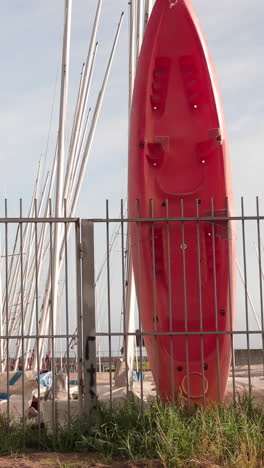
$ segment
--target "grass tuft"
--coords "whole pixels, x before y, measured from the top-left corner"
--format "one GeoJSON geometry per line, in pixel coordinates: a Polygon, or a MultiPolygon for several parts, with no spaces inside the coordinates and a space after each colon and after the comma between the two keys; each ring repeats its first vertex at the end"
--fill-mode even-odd
{"type": "MultiPolygon", "coordinates": [[[[142,459],[159,460],[164,466],[184,468],[206,467],[210,468],[226,466],[230,467],[249,468],[261,467],[264,460],[264,413],[262,409],[257,408],[251,398],[245,396],[238,399],[237,403],[228,407],[218,406],[208,408],[194,407],[190,412],[181,404],[169,404],[158,400],[150,404],[142,414],[138,405],[132,402],[126,402],[122,408],[108,409],[101,404],[92,414],[89,424],[75,420],[63,427],[57,427],[55,441],[42,428],[40,436],[41,448],[65,452],[76,451],[94,452],[99,454],[109,461],[113,458],[124,459],[129,459],[135,462],[142,459]]],[[[26,448],[38,448],[38,432],[36,428],[27,424],[25,433],[21,424],[11,424],[9,428],[6,419],[0,416],[0,454],[7,454],[16,453],[26,448]]]]}

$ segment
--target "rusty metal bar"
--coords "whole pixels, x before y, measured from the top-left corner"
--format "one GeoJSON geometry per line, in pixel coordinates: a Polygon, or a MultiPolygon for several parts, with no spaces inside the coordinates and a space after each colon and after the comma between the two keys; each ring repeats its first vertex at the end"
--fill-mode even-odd
{"type": "MultiPolygon", "coordinates": [[[[107,262],[106,260],[107,268],[107,304],[108,326],[108,339],[109,361],[109,373],[110,395],[110,408],[112,408],[112,402],[113,404],[112,395],[112,351],[111,328],[111,298],[110,275],[110,252],[109,229],[109,223],[106,223],[106,240],[107,262]]],[[[106,219],[108,219],[109,215],[109,204],[107,199],[106,204],[106,219]]]]}
{"type": "Polygon", "coordinates": [[[78,414],[81,419],[83,412],[83,358],[84,360],[83,351],[83,331],[82,326],[83,322],[82,299],[81,276],[81,264],[83,256],[83,252],[82,248],[80,232],[80,225],[78,221],[75,225],[75,244],[76,266],[76,303],[77,325],[77,363],[78,385],[78,414]]]}
{"type": "Polygon", "coordinates": [[[96,329],[95,306],[95,290],[94,267],[94,223],[84,220],[81,223],[82,255],[82,295],[83,317],[83,345],[84,355],[83,359],[84,379],[84,415],[86,418],[90,418],[91,411],[96,405],[97,398],[96,395],[96,329]]]}
{"type": "Polygon", "coordinates": [[[245,309],[246,329],[247,351],[247,355],[248,363],[247,361],[248,369],[248,378],[249,390],[249,394],[251,394],[251,383],[250,360],[250,352],[249,329],[249,325],[248,302],[248,296],[247,275],[247,271],[246,248],[246,240],[245,231],[244,208],[244,200],[242,196],[241,199],[241,203],[242,225],[242,233],[243,255],[243,261],[244,277],[244,281],[245,303],[245,309]]]}
{"type": "MultiPolygon", "coordinates": [[[[200,332],[203,333],[203,307],[202,288],[201,264],[201,250],[200,227],[200,222],[197,222],[196,225],[197,247],[197,262],[198,278],[199,310],[200,332]]],[[[201,364],[202,378],[203,400],[204,406],[206,402],[205,389],[205,375],[204,346],[204,338],[203,334],[200,337],[201,364]]],[[[200,200],[196,199],[196,212],[198,218],[199,216],[199,210],[200,200]]]]}

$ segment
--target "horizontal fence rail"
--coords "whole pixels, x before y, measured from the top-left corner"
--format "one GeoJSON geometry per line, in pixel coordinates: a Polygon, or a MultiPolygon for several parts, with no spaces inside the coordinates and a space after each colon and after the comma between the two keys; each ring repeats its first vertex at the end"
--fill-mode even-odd
{"type": "Polygon", "coordinates": [[[163,202],[164,217],[154,216],[158,211],[153,201],[149,203],[149,217],[140,217],[140,203],[136,203],[136,218],[125,217],[125,202],[121,203],[119,216],[111,218],[108,201],[104,218],[93,219],[37,217],[37,204],[29,217],[13,217],[8,217],[7,209],[0,221],[1,246],[0,325],[0,411],[6,414],[9,421],[16,419],[26,425],[28,417],[36,425],[40,441],[42,423],[55,436],[56,426],[76,417],[89,418],[91,412],[100,402],[112,408],[133,396],[143,410],[148,401],[160,397],[171,402],[180,398],[189,406],[234,401],[245,392],[258,397],[264,395],[264,387],[263,240],[264,216],[260,215],[259,202],[257,198],[255,215],[246,216],[242,199],[240,215],[236,216],[228,209],[220,211],[213,206],[204,208],[197,202],[190,208],[182,202],[163,202]],[[59,252],[55,251],[54,235],[56,225],[59,230],[59,252]],[[54,258],[57,254],[59,267],[54,271],[54,258]]]}

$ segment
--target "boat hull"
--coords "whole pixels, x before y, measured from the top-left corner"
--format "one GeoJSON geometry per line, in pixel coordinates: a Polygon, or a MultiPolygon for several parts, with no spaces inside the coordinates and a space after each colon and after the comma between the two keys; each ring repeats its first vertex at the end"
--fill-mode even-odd
{"type": "Polygon", "coordinates": [[[177,218],[177,221],[134,222],[130,227],[130,241],[138,304],[146,348],[158,391],[162,398],[174,400],[180,393],[190,401],[200,403],[222,401],[224,397],[232,354],[231,335],[222,333],[232,330],[234,317],[235,259],[234,232],[232,224],[226,220],[213,221],[209,219],[197,222],[197,217],[225,217],[232,212],[232,188],[223,112],[215,74],[202,29],[190,2],[186,0],[177,1],[157,0],[147,27],[138,63],[131,109],[130,124],[128,191],[129,194],[129,218],[177,218]]]}

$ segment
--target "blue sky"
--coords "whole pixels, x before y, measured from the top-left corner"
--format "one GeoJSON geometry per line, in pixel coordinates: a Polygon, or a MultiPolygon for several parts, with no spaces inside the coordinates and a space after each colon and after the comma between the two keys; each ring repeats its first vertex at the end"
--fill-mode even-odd
{"type": "MultiPolygon", "coordinates": [[[[60,0],[47,0],[43,3],[30,0],[13,0],[0,3],[0,58],[1,62],[0,113],[0,160],[1,164],[0,179],[0,196],[7,196],[14,210],[17,198],[29,199],[40,155],[45,153],[56,75],[60,70],[63,10],[64,2],[60,0]]],[[[263,54],[264,50],[264,38],[263,29],[264,5],[261,0],[238,0],[215,2],[208,0],[192,0],[204,28],[216,68],[223,99],[228,130],[236,198],[244,194],[248,200],[263,193],[262,175],[263,169],[262,145],[264,96],[263,92],[264,72],[263,54]]],[[[78,214],[82,216],[93,216],[103,209],[104,201],[108,197],[116,207],[119,199],[125,196],[127,153],[127,102],[128,6],[126,0],[104,0],[100,26],[98,34],[99,48],[91,97],[91,106],[97,93],[121,11],[125,10],[125,18],[92,150],[80,201],[78,214]]],[[[70,126],[82,62],[86,56],[96,1],[73,0],[73,13],[68,121],[70,126]]],[[[48,155],[48,161],[52,159],[58,124],[58,105],[59,83],[58,79],[51,138],[48,155]]]]}
{"type": "MultiPolygon", "coordinates": [[[[22,197],[28,207],[40,156],[45,154],[55,85],[58,76],[47,162],[49,167],[54,153],[54,143],[58,129],[58,109],[64,0],[47,0],[40,2],[33,0],[11,0],[0,3],[0,58],[1,64],[0,109],[0,198],[9,198],[9,212],[14,215],[18,213],[18,199],[22,197]]],[[[264,196],[264,158],[263,145],[264,123],[263,115],[264,111],[264,34],[263,30],[264,4],[262,0],[222,0],[218,2],[210,0],[192,0],[204,29],[215,65],[221,89],[229,138],[234,188],[237,208],[241,194],[246,197],[246,208],[250,214],[255,210],[255,195],[264,196]]],[[[105,198],[111,200],[111,213],[117,215],[119,208],[119,200],[126,196],[127,139],[128,115],[128,0],[104,0],[98,36],[99,46],[90,103],[93,107],[101,81],[121,11],[126,13],[89,161],[80,199],[77,215],[81,217],[104,216],[105,198]]],[[[86,57],[94,14],[97,4],[96,0],[73,0],[73,10],[68,121],[68,138],[79,81],[81,66],[86,57]]],[[[1,200],[0,211],[4,207],[1,200]]]]}

